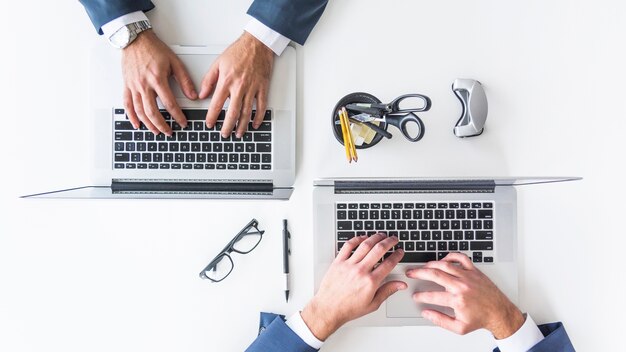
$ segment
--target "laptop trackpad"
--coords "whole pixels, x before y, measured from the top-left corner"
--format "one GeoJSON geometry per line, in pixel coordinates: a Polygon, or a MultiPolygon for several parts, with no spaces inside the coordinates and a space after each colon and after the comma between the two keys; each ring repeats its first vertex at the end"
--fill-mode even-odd
{"type": "Polygon", "coordinates": [[[425,304],[418,304],[413,300],[412,296],[414,292],[431,291],[444,291],[443,287],[429,281],[418,280],[410,279],[403,275],[391,275],[387,277],[388,281],[394,280],[403,281],[408,284],[408,288],[405,290],[399,291],[392,295],[386,302],[386,315],[390,318],[421,318],[421,311],[424,309],[433,309],[442,312],[451,316],[454,316],[454,312],[451,308],[425,304]]]}

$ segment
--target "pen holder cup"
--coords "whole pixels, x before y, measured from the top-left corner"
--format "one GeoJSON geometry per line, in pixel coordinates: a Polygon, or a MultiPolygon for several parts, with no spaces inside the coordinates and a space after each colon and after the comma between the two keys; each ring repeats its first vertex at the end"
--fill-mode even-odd
{"type": "MultiPolygon", "coordinates": [[[[335,122],[340,120],[338,112],[340,109],[348,104],[355,103],[382,103],[379,99],[369,93],[357,92],[355,93],[351,93],[343,97],[335,106],[333,110],[331,120],[333,133],[337,141],[343,146],[343,136],[341,124],[335,122]]],[[[383,139],[383,135],[376,133],[370,143],[364,143],[354,148],[358,149],[365,149],[374,146],[383,139]]],[[[385,122],[380,122],[379,127],[385,130],[387,129],[385,122]]],[[[348,117],[358,114],[359,113],[348,110],[348,117]]]]}

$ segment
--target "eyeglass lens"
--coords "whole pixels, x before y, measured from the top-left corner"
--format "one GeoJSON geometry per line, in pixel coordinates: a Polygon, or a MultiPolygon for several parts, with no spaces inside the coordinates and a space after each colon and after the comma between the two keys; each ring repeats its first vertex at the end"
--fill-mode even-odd
{"type": "Polygon", "coordinates": [[[206,277],[207,278],[213,281],[222,281],[225,277],[229,275],[232,270],[234,265],[231,259],[228,255],[222,254],[216,261],[213,265],[212,268],[203,272],[206,277]]]}
{"type": "Polygon", "coordinates": [[[254,249],[258,245],[262,238],[262,232],[258,230],[258,229],[254,227],[250,227],[247,232],[243,233],[239,236],[237,241],[233,243],[232,248],[236,252],[244,254],[248,253],[254,249]]]}

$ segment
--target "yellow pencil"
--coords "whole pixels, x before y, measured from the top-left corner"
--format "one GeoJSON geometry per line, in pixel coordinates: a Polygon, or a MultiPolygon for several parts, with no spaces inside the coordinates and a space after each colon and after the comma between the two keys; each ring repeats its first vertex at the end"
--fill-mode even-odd
{"type": "Polygon", "coordinates": [[[348,161],[351,162],[352,158],[351,157],[351,152],[348,137],[348,130],[346,125],[344,121],[344,117],[342,112],[340,109],[338,112],[340,124],[341,125],[342,135],[345,149],[346,155],[348,161]]]}
{"type": "Polygon", "coordinates": [[[358,157],[355,146],[354,141],[351,130],[349,126],[349,120],[347,110],[343,106],[342,111],[343,115],[346,122],[347,129],[350,146],[350,149],[351,159],[355,161],[356,162],[358,161],[358,157]]]}

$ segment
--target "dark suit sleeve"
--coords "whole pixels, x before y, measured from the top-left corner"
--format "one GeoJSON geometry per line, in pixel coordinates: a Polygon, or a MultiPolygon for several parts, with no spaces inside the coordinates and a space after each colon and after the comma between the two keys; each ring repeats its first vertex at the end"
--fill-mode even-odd
{"type": "Polygon", "coordinates": [[[101,27],[112,20],[127,14],[138,11],[149,11],[155,7],[153,3],[149,0],[79,0],[80,2],[85,8],[94,26],[100,35],[103,34],[101,27]]]}
{"type": "MultiPolygon", "coordinates": [[[[528,352],[576,352],[562,323],[558,322],[538,326],[544,337],[544,339],[531,348],[528,352]]],[[[493,352],[501,352],[497,347],[493,352]]]]}
{"type": "Polygon", "coordinates": [[[255,0],[250,7],[247,13],[275,31],[297,43],[303,45],[324,11],[328,0],[255,0]]]}
{"type": "Polygon", "coordinates": [[[260,332],[256,339],[246,350],[246,352],[261,352],[270,351],[293,352],[315,352],[316,350],[308,345],[284,323],[283,317],[275,314],[267,313],[261,313],[260,332]]]}

